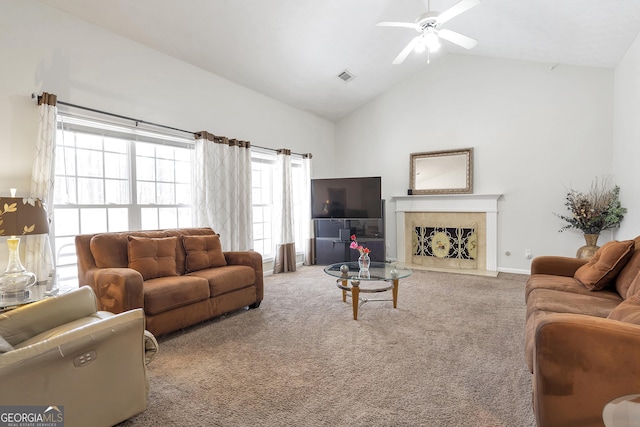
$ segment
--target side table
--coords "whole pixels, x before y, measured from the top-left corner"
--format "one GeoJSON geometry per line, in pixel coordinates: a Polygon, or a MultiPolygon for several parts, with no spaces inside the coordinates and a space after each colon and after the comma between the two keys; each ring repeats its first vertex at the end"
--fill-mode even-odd
{"type": "Polygon", "coordinates": [[[67,292],[72,289],[62,289],[57,288],[50,291],[47,290],[47,281],[40,281],[25,291],[26,295],[15,296],[15,297],[0,295],[0,312],[9,310],[53,296],[67,292]]]}

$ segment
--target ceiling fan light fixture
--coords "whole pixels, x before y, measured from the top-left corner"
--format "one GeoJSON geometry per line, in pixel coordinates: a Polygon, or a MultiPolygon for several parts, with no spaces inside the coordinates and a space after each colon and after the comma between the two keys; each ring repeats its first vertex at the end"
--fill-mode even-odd
{"type": "Polygon", "coordinates": [[[432,52],[436,52],[440,49],[441,45],[438,35],[434,32],[432,31],[428,31],[424,36],[424,43],[431,53],[432,52]]]}

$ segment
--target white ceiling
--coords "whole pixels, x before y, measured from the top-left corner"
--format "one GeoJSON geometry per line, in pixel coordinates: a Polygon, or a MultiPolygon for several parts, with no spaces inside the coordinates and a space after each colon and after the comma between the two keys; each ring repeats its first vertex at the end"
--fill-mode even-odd
{"type": "MultiPolygon", "coordinates": [[[[374,25],[381,20],[411,22],[428,8],[426,0],[98,0],[39,0],[106,29],[295,107],[335,121],[427,66],[426,55],[411,55],[402,65],[391,65],[392,60],[416,33],[412,29],[381,27],[374,25]],[[357,77],[346,84],[336,76],[346,69],[357,77]]],[[[640,0],[483,0],[480,4],[446,23],[444,27],[477,39],[479,44],[469,52],[446,41],[438,56],[452,53],[596,67],[615,67],[640,31],[640,0]]],[[[431,0],[431,10],[443,12],[459,0],[431,0]]]]}

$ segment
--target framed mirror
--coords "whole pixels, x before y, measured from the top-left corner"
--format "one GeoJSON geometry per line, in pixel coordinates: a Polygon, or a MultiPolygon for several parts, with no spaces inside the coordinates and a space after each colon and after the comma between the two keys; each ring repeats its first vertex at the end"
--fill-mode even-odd
{"type": "Polygon", "coordinates": [[[465,148],[463,149],[414,153],[410,154],[410,194],[418,195],[431,194],[458,194],[473,193],[473,148],[465,148]]]}

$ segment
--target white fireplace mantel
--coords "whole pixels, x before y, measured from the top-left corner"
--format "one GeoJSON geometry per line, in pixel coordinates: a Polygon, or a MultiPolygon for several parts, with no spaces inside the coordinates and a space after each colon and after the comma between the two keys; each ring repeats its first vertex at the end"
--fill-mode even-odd
{"type": "Polygon", "coordinates": [[[486,272],[497,272],[497,228],[498,200],[502,194],[453,194],[449,195],[422,195],[400,196],[392,197],[396,204],[396,222],[397,250],[398,260],[406,260],[404,239],[405,221],[405,213],[410,212],[480,212],[486,214],[486,272]]]}

